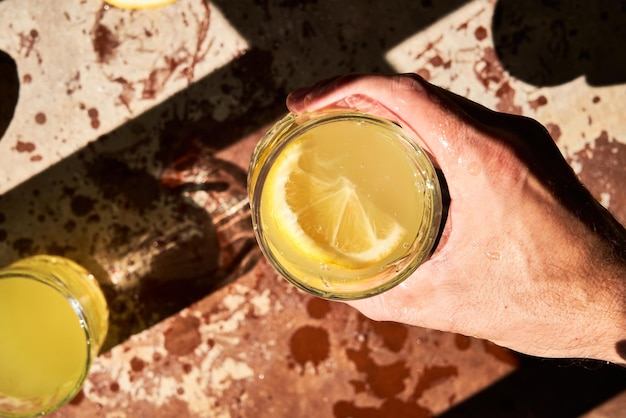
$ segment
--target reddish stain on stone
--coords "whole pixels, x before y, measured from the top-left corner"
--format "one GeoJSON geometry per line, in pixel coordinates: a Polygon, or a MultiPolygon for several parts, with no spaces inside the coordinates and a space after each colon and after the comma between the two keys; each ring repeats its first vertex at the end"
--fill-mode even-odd
{"type": "Polygon", "coordinates": [[[516,91],[512,88],[508,82],[504,82],[496,91],[496,95],[499,99],[499,101],[496,105],[496,109],[502,112],[513,114],[522,114],[521,107],[516,105],[514,101],[516,91]]]}
{"type": "Polygon", "coordinates": [[[430,410],[412,401],[404,401],[395,398],[391,398],[384,401],[380,407],[358,407],[355,402],[345,401],[340,401],[335,404],[333,408],[333,413],[335,418],[376,418],[399,417],[424,418],[430,418],[434,415],[430,410]]]}
{"type": "Polygon", "coordinates": [[[471,344],[471,338],[463,335],[457,334],[456,333],[454,341],[456,348],[462,351],[468,350],[471,344]]]}
{"type": "Polygon", "coordinates": [[[30,157],[30,161],[35,162],[41,161],[44,158],[40,155],[38,154],[30,157]]]}
{"type": "Polygon", "coordinates": [[[135,357],[133,357],[130,362],[130,365],[133,372],[140,372],[144,369],[145,365],[145,363],[142,359],[135,357]]]}
{"type": "Polygon", "coordinates": [[[17,251],[20,256],[23,256],[30,252],[32,248],[34,243],[32,239],[26,238],[20,238],[18,239],[17,239],[13,242],[12,247],[15,251],[17,251]]]}
{"type": "Polygon", "coordinates": [[[171,355],[182,356],[191,354],[202,342],[200,333],[198,329],[201,321],[195,317],[183,317],[177,316],[170,327],[164,333],[165,340],[164,343],[165,348],[171,355]]]}
{"type": "Polygon", "coordinates": [[[487,38],[488,34],[487,29],[482,26],[480,26],[474,31],[474,35],[477,40],[481,41],[487,38]]]}
{"type": "MultiPolygon", "coordinates": [[[[36,42],[38,41],[39,37],[38,30],[33,29],[28,33],[23,32],[19,34],[20,42],[20,51],[25,57],[29,57],[33,49],[36,42]]],[[[39,56],[37,61],[41,62],[41,58],[39,56]]]]}
{"type": "Polygon", "coordinates": [[[306,325],[296,330],[292,336],[289,343],[291,355],[296,362],[302,366],[306,365],[306,363],[311,362],[315,368],[329,357],[330,349],[329,333],[323,328],[306,325]]]}
{"type": "Polygon", "coordinates": [[[84,391],[81,389],[70,402],[71,405],[80,405],[85,398],[84,391]]]}
{"type": "Polygon", "coordinates": [[[72,198],[70,205],[72,212],[77,216],[84,216],[93,210],[95,204],[95,200],[86,196],[81,195],[77,195],[72,198]]]}
{"type": "Polygon", "coordinates": [[[531,109],[536,110],[540,107],[545,105],[549,102],[545,96],[541,95],[537,99],[529,101],[529,105],[531,109]]]}
{"type": "Polygon", "coordinates": [[[30,84],[32,81],[32,76],[29,74],[25,74],[22,79],[23,83],[26,84],[30,84]]]}
{"type": "Polygon", "coordinates": [[[21,153],[25,153],[23,152],[29,153],[34,151],[36,147],[34,143],[30,142],[26,142],[20,141],[18,140],[15,147],[14,148],[15,150],[21,153]]]}
{"type": "Polygon", "coordinates": [[[371,325],[374,332],[381,337],[386,348],[394,352],[398,352],[403,348],[408,336],[408,328],[404,325],[393,322],[371,322],[371,325]]]}
{"type": "Polygon", "coordinates": [[[143,82],[142,99],[151,99],[155,98],[157,94],[163,90],[166,84],[178,67],[180,65],[184,62],[185,59],[169,57],[164,57],[167,66],[153,69],[147,78],[143,82]]]}
{"type": "Polygon", "coordinates": [[[441,57],[437,55],[429,60],[429,63],[435,67],[437,67],[443,65],[444,62],[442,58],[441,57]]]}
{"type": "Polygon", "coordinates": [[[122,87],[122,91],[118,97],[119,103],[126,107],[126,108],[131,113],[131,106],[130,108],[131,101],[134,95],[135,89],[132,83],[131,83],[122,77],[118,77],[111,81],[119,83],[122,87]]]}
{"type": "Polygon", "coordinates": [[[192,371],[193,367],[191,364],[187,363],[186,363],[182,365],[183,371],[185,374],[189,374],[192,371]]]}
{"type": "Polygon", "coordinates": [[[601,100],[602,99],[598,96],[594,96],[592,100],[592,103],[596,104],[600,102],[601,100]]]}
{"type": "Polygon", "coordinates": [[[413,392],[410,398],[417,400],[423,395],[425,391],[434,387],[454,377],[458,376],[458,367],[451,365],[440,366],[435,365],[431,366],[425,367],[413,392]]]}
{"type": "Polygon", "coordinates": [[[118,392],[120,388],[119,384],[116,382],[112,382],[109,387],[109,389],[113,392],[118,392]]]}
{"type": "Polygon", "coordinates": [[[502,362],[510,365],[515,367],[519,364],[519,360],[517,356],[511,351],[505,348],[499,346],[489,341],[483,340],[483,343],[485,351],[486,352],[491,355],[498,360],[502,362]]]}
{"type": "Polygon", "coordinates": [[[418,69],[416,73],[423,78],[428,81],[431,77],[430,71],[426,69],[418,69]]]}
{"type": "Polygon", "coordinates": [[[550,135],[555,142],[558,142],[562,134],[561,130],[559,126],[559,125],[552,123],[548,123],[547,125],[546,123],[546,128],[548,131],[550,135]]]}
{"type": "Polygon", "coordinates": [[[378,365],[370,356],[370,351],[367,345],[367,341],[363,341],[359,350],[347,349],[347,356],[355,365],[356,369],[366,375],[365,380],[366,385],[374,395],[380,398],[390,398],[402,392],[405,388],[404,380],[409,376],[409,370],[404,361],[399,361],[386,365],[378,365]]]}
{"type": "Polygon", "coordinates": [[[95,28],[93,32],[93,47],[99,62],[104,63],[108,62],[113,57],[115,50],[120,44],[119,40],[109,28],[99,23],[95,28]]]}
{"type": "Polygon", "coordinates": [[[493,48],[489,47],[484,49],[482,58],[476,62],[474,66],[474,72],[477,78],[485,88],[489,88],[492,83],[500,84],[503,79],[504,74],[504,70],[493,48]]]}
{"type": "Polygon", "coordinates": [[[591,191],[598,201],[602,192],[610,197],[608,204],[610,210],[622,223],[626,222],[626,196],[624,189],[623,181],[626,177],[626,144],[610,137],[608,132],[604,131],[590,144],[586,144],[584,148],[573,155],[572,160],[576,161],[580,167],[579,178],[591,191]]]}
{"type": "Polygon", "coordinates": [[[331,310],[330,303],[326,300],[319,298],[312,298],[307,304],[307,312],[311,318],[320,319],[324,318],[331,310]]]}
{"type": "Polygon", "coordinates": [[[35,116],[35,120],[37,124],[45,124],[47,119],[46,115],[42,112],[38,112],[35,116]]]}
{"type": "Polygon", "coordinates": [[[97,109],[92,107],[93,108],[88,109],[88,115],[91,121],[90,125],[91,123],[92,128],[97,129],[100,125],[99,117],[99,113],[97,109]]]}

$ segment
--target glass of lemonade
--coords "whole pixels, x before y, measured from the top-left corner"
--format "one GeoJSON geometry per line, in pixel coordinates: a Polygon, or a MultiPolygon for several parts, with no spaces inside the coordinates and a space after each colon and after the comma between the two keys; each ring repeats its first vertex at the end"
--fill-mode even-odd
{"type": "Polygon", "coordinates": [[[430,255],[439,232],[442,211],[441,190],[434,166],[424,151],[408,133],[395,123],[379,117],[343,109],[297,115],[289,114],[273,126],[260,141],[253,154],[248,177],[248,186],[254,231],[262,251],[271,264],[282,276],[302,290],[327,299],[349,300],[369,297],[389,289],[404,280],[430,255]]]}
{"type": "Polygon", "coordinates": [[[81,388],[92,361],[97,355],[104,341],[108,328],[108,311],[106,301],[95,278],[82,267],[67,259],[55,256],[40,255],[22,259],[0,270],[0,417],[24,417],[41,415],[51,411],[70,401],[81,388]]]}

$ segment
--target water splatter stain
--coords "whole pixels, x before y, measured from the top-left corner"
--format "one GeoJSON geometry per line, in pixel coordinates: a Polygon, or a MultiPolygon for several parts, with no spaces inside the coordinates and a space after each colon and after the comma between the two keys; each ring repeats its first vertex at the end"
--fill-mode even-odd
{"type": "MultiPolygon", "coordinates": [[[[20,45],[19,49],[20,53],[22,53],[24,57],[28,58],[33,50],[36,43],[39,39],[39,32],[35,29],[33,29],[28,32],[29,33],[23,32],[19,34],[20,41],[20,45]]],[[[38,56],[38,62],[41,63],[41,57],[38,56]]]]}
{"type": "Polygon", "coordinates": [[[456,334],[455,337],[454,341],[456,348],[462,351],[468,350],[471,344],[471,338],[460,334],[456,334]]]}
{"type": "Polygon", "coordinates": [[[103,63],[108,63],[110,59],[114,56],[115,50],[120,44],[119,40],[109,28],[98,22],[93,32],[93,47],[98,59],[98,62],[103,63]]]}
{"type": "Polygon", "coordinates": [[[354,363],[357,370],[365,374],[365,381],[366,385],[373,394],[381,399],[390,398],[401,393],[405,388],[405,379],[409,377],[409,370],[404,361],[398,361],[394,363],[386,365],[378,365],[370,356],[370,351],[365,340],[361,345],[360,350],[348,349],[346,353],[348,358],[354,363]]]}
{"type": "Polygon", "coordinates": [[[479,26],[479,27],[475,29],[474,34],[475,38],[480,41],[484,40],[488,36],[488,32],[486,28],[482,26],[479,26]]]}
{"type": "Polygon", "coordinates": [[[496,105],[496,109],[502,112],[521,115],[522,113],[521,107],[515,104],[515,97],[516,93],[515,89],[511,86],[509,82],[507,81],[500,86],[497,90],[496,95],[500,101],[496,105]]]}
{"type": "Polygon", "coordinates": [[[518,357],[511,351],[505,348],[499,346],[491,342],[484,340],[483,345],[486,353],[491,355],[498,360],[504,363],[517,367],[519,363],[518,357]]]}
{"type": "Polygon", "coordinates": [[[325,317],[331,310],[330,303],[326,300],[318,298],[312,298],[307,304],[307,311],[310,317],[316,319],[321,319],[325,317]]]}
{"type": "Polygon", "coordinates": [[[171,355],[182,356],[190,354],[201,344],[202,340],[198,328],[200,324],[200,320],[195,317],[183,317],[177,316],[174,320],[172,324],[164,333],[164,347],[171,355]]]}
{"type": "Polygon", "coordinates": [[[330,342],[328,332],[323,328],[306,325],[296,330],[292,336],[289,343],[291,356],[298,364],[304,367],[308,362],[312,363],[315,368],[322,362],[328,358],[330,353],[330,342]]]}
{"type": "Polygon", "coordinates": [[[42,125],[46,123],[47,118],[44,112],[38,112],[35,116],[35,122],[38,124],[42,125]]]}
{"type": "Polygon", "coordinates": [[[550,135],[555,142],[558,142],[562,134],[561,130],[559,125],[552,123],[548,123],[547,125],[546,123],[546,128],[548,131],[550,135]]]}
{"type": "Polygon", "coordinates": [[[81,389],[74,397],[70,402],[71,405],[80,405],[83,401],[85,399],[85,395],[83,390],[81,389]]]}
{"type": "Polygon", "coordinates": [[[75,215],[80,217],[86,215],[92,211],[95,204],[95,200],[86,196],[81,195],[77,195],[72,198],[70,205],[72,212],[75,215]]]}
{"type": "Polygon", "coordinates": [[[540,106],[545,106],[548,102],[547,98],[543,95],[542,95],[537,98],[529,101],[529,105],[533,110],[537,110],[540,106]]]}
{"type": "Polygon", "coordinates": [[[609,209],[622,223],[626,222],[626,201],[623,197],[623,180],[626,176],[626,144],[619,141],[615,138],[611,138],[607,131],[602,131],[592,144],[586,144],[584,148],[572,155],[571,160],[577,162],[580,167],[579,178],[592,192],[600,202],[603,194],[610,197],[609,209]]]}
{"type": "Polygon", "coordinates": [[[21,256],[24,256],[28,254],[31,250],[34,244],[32,240],[27,238],[19,238],[14,241],[12,246],[15,251],[21,256]]]}
{"type": "Polygon", "coordinates": [[[17,152],[22,153],[30,153],[34,151],[36,147],[34,143],[30,142],[25,142],[18,140],[14,148],[17,152]]]}
{"type": "Polygon", "coordinates": [[[414,402],[408,401],[406,402],[396,398],[392,398],[384,401],[380,407],[358,407],[354,402],[344,401],[340,401],[335,404],[333,408],[333,414],[335,418],[352,418],[356,417],[363,418],[407,417],[416,418],[431,418],[433,415],[432,411],[414,402]]]}
{"type": "Polygon", "coordinates": [[[144,369],[145,365],[145,363],[142,359],[135,357],[133,357],[130,362],[131,370],[134,372],[140,372],[144,369]]]}
{"type": "Polygon", "coordinates": [[[97,109],[92,107],[87,112],[90,119],[90,123],[92,128],[95,129],[99,128],[100,124],[99,117],[99,113],[97,109]]]}
{"type": "Polygon", "coordinates": [[[408,337],[408,328],[401,324],[393,322],[371,322],[372,330],[381,337],[386,348],[393,352],[399,352],[404,346],[408,337]]]}
{"type": "Polygon", "coordinates": [[[418,399],[423,395],[425,391],[438,385],[454,377],[458,376],[458,367],[451,365],[445,365],[441,366],[437,365],[433,365],[424,368],[417,384],[411,396],[412,399],[418,399]]]}

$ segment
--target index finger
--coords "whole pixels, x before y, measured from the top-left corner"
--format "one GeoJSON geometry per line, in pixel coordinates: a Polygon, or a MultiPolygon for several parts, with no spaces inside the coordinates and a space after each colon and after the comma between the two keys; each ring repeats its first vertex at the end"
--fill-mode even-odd
{"type": "Polygon", "coordinates": [[[464,139],[468,136],[468,126],[459,116],[458,111],[452,103],[447,101],[435,88],[416,75],[350,75],[337,77],[315,85],[309,88],[295,91],[287,97],[287,106],[293,113],[311,112],[330,107],[345,107],[373,114],[396,121],[405,129],[415,136],[422,146],[431,153],[442,168],[453,165],[462,151],[464,139]]]}

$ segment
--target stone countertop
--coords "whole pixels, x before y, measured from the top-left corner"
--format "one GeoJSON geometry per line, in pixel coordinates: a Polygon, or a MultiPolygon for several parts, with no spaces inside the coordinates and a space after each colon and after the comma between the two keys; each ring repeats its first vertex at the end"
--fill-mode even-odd
{"type": "Polygon", "coordinates": [[[73,258],[90,268],[100,279],[111,308],[111,328],[103,354],[96,361],[82,392],[52,417],[176,417],[303,416],[362,417],[397,416],[554,416],[619,417],[626,397],[626,377],[621,370],[605,365],[556,362],[526,358],[484,341],[423,329],[370,321],[345,305],[307,297],[278,278],[261,258],[252,236],[245,192],[246,171],[252,148],[264,130],[285,112],[284,99],[289,90],[341,72],[415,72],[440,85],[497,110],[529,116],[543,123],[583,182],[623,223],[626,219],[626,195],[622,186],[626,173],[626,59],[624,55],[626,12],[615,4],[576,1],[541,5],[525,1],[330,1],[181,0],[168,7],[142,11],[119,10],[96,0],[0,0],[0,200],[0,263],[6,264],[18,257],[44,252],[73,258]]]}

